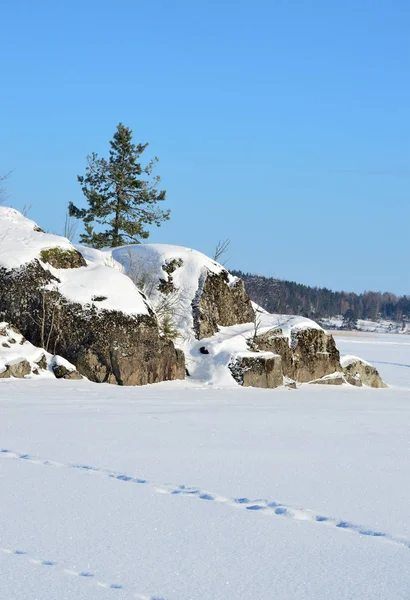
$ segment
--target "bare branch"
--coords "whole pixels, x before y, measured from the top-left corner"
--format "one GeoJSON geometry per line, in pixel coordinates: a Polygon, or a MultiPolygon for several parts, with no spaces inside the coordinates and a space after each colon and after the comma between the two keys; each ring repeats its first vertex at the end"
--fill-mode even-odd
{"type": "Polygon", "coordinates": [[[223,240],[219,240],[215,249],[213,260],[220,263],[220,264],[225,265],[227,261],[226,261],[222,263],[220,259],[220,258],[226,254],[230,245],[231,241],[229,238],[227,238],[223,240]]]}
{"type": "Polygon", "coordinates": [[[30,211],[32,207],[32,204],[24,204],[24,205],[21,211],[22,215],[27,218],[30,211]]]}
{"type": "Polygon", "coordinates": [[[6,181],[10,176],[12,172],[13,171],[9,171],[8,173],[1,175],[0,176],[0,203],[3,203],[6,199],[8,195],[5,185],[4,185],[6,181]]]}

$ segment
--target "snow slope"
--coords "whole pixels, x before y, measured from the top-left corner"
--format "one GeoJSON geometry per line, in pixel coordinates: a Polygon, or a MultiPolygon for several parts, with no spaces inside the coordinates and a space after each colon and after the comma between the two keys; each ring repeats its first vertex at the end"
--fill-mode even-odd
{"type": "Polygon", "coordinates": [[[130,388],[66,381],[57,384],[51,380],[0,380],[0,598],[10,600],[103,600],[107,599],[184,600],[407,600],[410,587],[410,525],[407,514],[410,501],[408,446],[410,419],[410,347],[404,336],[338,337],[345,354],[359,354],[378,366],[390,389],[306,386],[297,389],[256,390],[248,388],[216,388],[189,381],[130,388]]]}
{"type": "MultiPolygon", "coordinates": [[[[68,299],[81,304],[91,304],[94,297],[102,297],[106,300],[99,301],[95,306],[102,309],[122,311],[127,314],[149,314],[148,303],[130,280],[108,262],[107,267],[107,255],[94,249],[86,251],[87,267],[72,269],[57,269],[46,263],[40,263],[61,281],[57,286],[58,291],[68,299]]],[[[28,219],[16,210],[0,206],[0,266],[9,269],[14,269],[23,266],[36,259],[40,259],[40,251],[58,247],[64,250],[74,250],[74,246],[66,238],[42,232],[34,222],[28,219]]]]}
{"type": "MultiPolygon", "coordinates": [[[[113,249],[106,252],[116,261],[122,265],[123,270],[136,280],[140,280],[154,307],[158,307],[161,302],[162,294],[158,289],[158,285],[161,279],[168,281],[170,276],[162,269],[163,265],[174,260],[182,260],[182,265],[171,274],[175,289],[175,300],[178,304],[178,308],[173,316],[174,323],[184,340],[191,339],[193,335],[192,301],[194,300],[200,278],[208,272],[218,274],[226,269],[202,253],[192,249],[183,247],[163,244],[138,244],[113,249]]],[[[236,279],[231,277],[232,283],[236,279]]]]}

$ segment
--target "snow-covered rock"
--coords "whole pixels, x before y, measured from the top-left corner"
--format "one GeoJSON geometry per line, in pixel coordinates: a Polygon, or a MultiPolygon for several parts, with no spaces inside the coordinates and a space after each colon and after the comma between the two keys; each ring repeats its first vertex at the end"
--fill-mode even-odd
{"type": "MultiPolygon", "coordinates": [[[[187,248],[157,244],[143,244],[123,247],[105,251],[106,255],[136,282],[149,298],[160,317],[166,313],[170,316],[178,333],[176,344],[184,350],[190,375],[201,380],[227,385],[231,374],[236,382],[246,385],[273,387],[279,385],[279,377],[266,376],[272,367],[272,357],[279,354],[282,375],[294,381],[309,382],[341,371],[340,356],[332,336],[312,320],[294,316],[272,315],[250,302],[241,280],[231,275],[220,265],[200,252],[187,248]],[[250,351],[259,353],[259,358],[254,360],[244,354],[250,351]],[[262,359],[262,353],[271,353],[269,360],[262,359]]],[[[274,371],[279,369],[276,359],[274,371]]]]}
{"type": "Polygon", "coordinates": [[[54,374],[57,379],[78,380],[83,378],[82,377],[72,364],[71,364],[65,359],[57,355],[55,355],[50,363],[50,368],[54,374]]]}
{"type": "Polygon", "coordinates": [[[222,327],[251,322],[254,317],[254,310],[241,280],[229,274],[223,266],[201,253],[193,249],[162,244],[141,244],[112,249],[109,254],[113,259],[121,264],[123,269],[137,285],[141,287],[150,299],[160,318],[165,314],[170,315],[180,336],[180,341],[193,338],[200,339],[214,335],[222,327]]]}
{"type": "Polygon", "coordinates": [[[283,385],[283,376],[281,358],[279,355],[268,352],[239,352],[229,366],[233,377],[239,384],[245,387],[275,388],[283,385]]]}
{"type": "Polygon", "coordinates": [[[337,372],[330,374],[326,375],[321,378],[313,380],[309,382],[310,384],[331,385],[341,385],[346,382],[342,372],[337,372]]]}
{"type": "Polygon", "coordinates": [[[44,233],[36,224],[13,209],[0,207],[0,283],[2,290],[0,301],[0,318],[15,324],[32,343],[54,354],[60,354],[74,364],[80,373],[93,381],[135,385],[184,377],[185,373],[183,354],[175,349],[173,343],[160,334],[157,319],[150,303],[129,278],[113,265],[109,255],[95,250],[84,252],[75,248],[66,238],[44,233]]]}
{"type": "Polygon", "coordinates": [[[325,376],[341,370],[338,351],[332,336],[324,331],[318,324],[307,319],[294,319],[285,332],[282,327],[275,327],[259,333],[252,340],[252,348],[264,351],[274,352],[282,357],[282,367],[284,376],[302,383],[320,379],[325,376]]]}
{"type": "MultiPolygon", "coordinates": [[[[190,377],[210,384],[276,387],[285,381],[328,383],[331,375],[342,371],[339,354],[332,336],[310,319],[284,315],[271,315],[251,303],[241,280],[233,276],[220,264],[193,249],[159,244],[132,245],[113,249],[97,250],[71,244],[66,238],[44,233],[37,225],[14,210],[0,207],[0,283],[3,292],[0,299],[0,318],[15,324],[32,343],[73,363],[76,368],[54,361],[53,369],[57,377],[77,378],[76,370],[93,381],[137,385],[171,379],[182,379],[185,375],[184,352],[190,377]]],[[[385,385],[362,363],[343,366],[346,379],[355,385],[385,385]]],[[[10,374],[14,368],[20,373],[33,372],[24,362],[18,368],[10,361],[2,371],[10,374]]]]}
{"type": "Polygon", "coordinates": [[[52,355],[41,348],[35,346],[25,339],[23,335],[14,327],[6,322],[0,322],[0,378],[22,378],[34,376],[53,377],[53,366],[59,364],[64,365],[66,372],[70,374],[76,373],[74,365],[73,365],[61,357],[52,355]]]}
{"type": "Polygon", "coordinates": [[[388,387],[381,378],[376,368],[366,361],[356,356],[350,355],[346,355],[341,358],[341,363],[346,380],[346,381],[352,385],[360,387],[363,385],[375,388],[386,388],[388,387]]]}

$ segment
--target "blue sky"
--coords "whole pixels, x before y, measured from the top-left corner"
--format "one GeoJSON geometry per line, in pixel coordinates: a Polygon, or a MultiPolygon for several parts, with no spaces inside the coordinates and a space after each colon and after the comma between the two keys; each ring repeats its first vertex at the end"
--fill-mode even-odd
{"type": "Polygon", "coordinates": [[[119,121],[133,129],[135,141],[151,143],[145,154],[161,158],[157,168],[173,218],[159,229],[153,228],[150,241],[190,246],[211,255],[218,239],[231,238],[228,267],[344,290],[386,290],[409,295],[410,161],[410,5],[406,0],[286,1],[202,1],[72,0],[68,2],[15,0],[2,5],[0,31],[0,173],[13,169],[7,202],[17,208],[32,204],[30,216],[48,231],[61,232],[67,203],[71,200],[80,206],[84,199],[75,175],[84,173],[86,155],[94,151],[107,156],[109,142],[119,121]]]}

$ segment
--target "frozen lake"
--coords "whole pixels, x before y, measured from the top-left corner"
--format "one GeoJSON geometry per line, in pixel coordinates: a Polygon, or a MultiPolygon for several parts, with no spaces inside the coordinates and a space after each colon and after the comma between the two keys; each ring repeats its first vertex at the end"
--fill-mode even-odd
{"type": "Polygon", "coordinates": [[[374,364],[391,388],[385,390],[303,385],[297,390],[222,389],[177,382],[134,389],[79,382],[47,380],[0,380],[0,598],[6,600],[115,600],[136,598],[148,600],[331,600],[352,599],[408,600],[410,592],[410,335],[367,334],[336,336],[340,353],[357,355],[374,364]]]}

